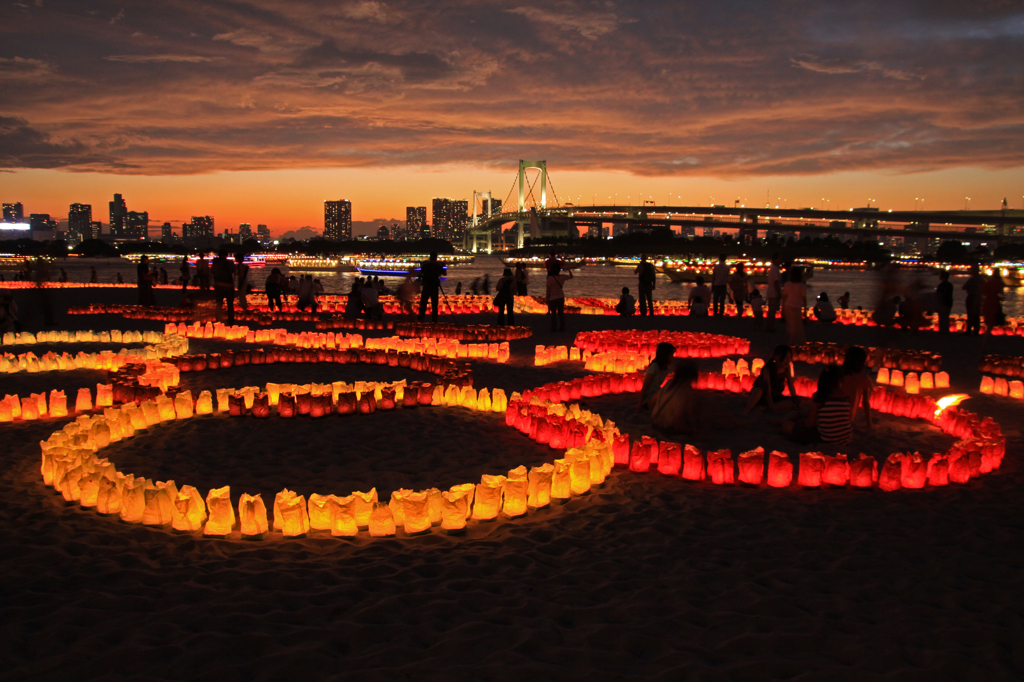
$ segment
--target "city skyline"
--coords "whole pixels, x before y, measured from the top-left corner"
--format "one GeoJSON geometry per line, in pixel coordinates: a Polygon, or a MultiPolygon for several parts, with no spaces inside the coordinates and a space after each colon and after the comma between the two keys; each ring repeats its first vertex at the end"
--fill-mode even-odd
{"type": "Polygon", "coordinates": [[[461,2],[236,3],[209,13],[202,7],[156,1],[131,8],[101,0],[93,4],[21,3],[0,7],[0,78],[11,95],[0,110],[0,167],[5,171],[2,201],[22,201],[29,211],[64,216],[71,202],[102,206],[116,192],[150,213],[152,224],[188,222],[190,215],[215,215],[220,225],[268,223],[275,234],[322,222],[322,200],[337,195],[352,199],[354,221],[399,220],[407,204],[428,205],[432,196],[465,199],[482,190],[504,200],[519,158],[546,159],[557,198],[575,203],[626,203],[649,197],[663,204],[772,204],[912,209],[998,208],[1005,197],[1014,209],[1024,204],[1021,162],[1024,137],[1020,79],[1024,11],[1007,3],[868,2],[845,6],[807,4],[769,7],[737,0],[712,6],[657,2],[636,6],[566,2],[556,6],[461,2]]]}

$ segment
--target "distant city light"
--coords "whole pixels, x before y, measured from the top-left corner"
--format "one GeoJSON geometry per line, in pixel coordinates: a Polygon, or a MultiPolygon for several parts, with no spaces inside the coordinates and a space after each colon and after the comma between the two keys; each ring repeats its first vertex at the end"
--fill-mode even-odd
{"type": "Polygon", "coordinates": [[[0,230],[11,231],[30,231],[30,224],[26,223],[0,223],[0,230]]]}

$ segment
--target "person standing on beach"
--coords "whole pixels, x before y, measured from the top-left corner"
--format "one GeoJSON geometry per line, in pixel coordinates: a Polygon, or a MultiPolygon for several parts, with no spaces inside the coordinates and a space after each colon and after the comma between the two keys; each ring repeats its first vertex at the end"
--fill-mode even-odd
{"type": "Polygon", "coordinates": [[[656,272],[654,266],[648,260],[646,255],[644,254],[634,272],[638,277],[639,303],[639,312],[640,316],[654,315],[653,302],[653,291],[656,285],[656,272]]]}
{"type": "Polygon", "coordinates": [[[951,275],[947,269],[939,273],[940,283],[936,288],[936,292],[938,301],[937,309],[938,319],[938,332],[945,334],[949,333],[950,316],[953,304],[954,292],[952,283],[949,280],[951,275]]]}
{"type": "Polygon", "coordinates": [[[285,280],[279,269],[275,267],[265,281],[265,291],[268,301],[268,306],[272,312],[276,306],[279,313],[282,309],[282,302],[281,297],[283,284],[285,280]]]}
{"type": "Polygon", "coordinates": [[[198,280],[198,286],[204,292],[209,290],[210,284],[210,272],[207,264],[204,255],[200,254],[196,268],[196,276],[198,280]]]}
{"type": "Polygon", "coordinates": [[[514,276],[516,285],[516,295],[523,296],[527,296],[527,286],[528,280],[527,273],[523,264],[517,262],[514,276]]]}
{"type": "Polygon", "coordinates": [[[98,283],[98,275],[95,267],[91,265],[90,270],[91,270],[90,275],[90,283],[98,283]]]}
{"type": "Polygon", "coordinates": [[[248,309],[247,295],[251,287],[248,278],[250,268],[244,261],[244,257],[236,253],[235,259],[238,285],[237,287],[238,305],[243,311],[248,309]]]}
{"type": "Polygon", "coordinates": [[[420,272],[421,290],[419,306],[418,321],[424,321],[428,300],[431,305],[431,321],[437,323],[439,296],[441,280],[444,270],[438,260],[438,255],[436,251],[431,251],[428,260],[421,263],[420,272]]]}
{"type": "Polygon", "coordinates": [[[137,267],[137,285],[140,305],[149,307],[153,305],[153,287],[154,279],[149,268],[149,260],[147,255],[143,255],[137,267]]]}
{"type": "Polygon", "coordinates": [[[859,408],[863,407],[865,418],[865,425],[870,430],[873,426],[872,413],[870,403],[870,396],[874,386],[872,379],[865,371],[867,359],[867,353],[865,349],[859,346],[850,346],[846,351],[842,368],[843,376],[841,386],[843,392],[850,398],[850,422],[853,423],[859,408]]]}
{"type": "Polygon", "coordinates": [[[967,324],[965,335],[980,335],[983,296],[984,280],[980,274],[978,264],[971,265],[970,276],[961,289],[967,292],[966,298],[967,324]]]}
{"type": "Polygon", "coordinates": [[[726,260],[725,254],[721,254],[718,262],[713,269],[712,278],[712,285],[713,313],[716,317],[724,315],[725,303],[726,302],[729,277],[729,270],[726,260]]]}
{"type": "Polygon", "coordinates": [[[703,276],[697,275],[695,285],[690,291],[688,297],[688,303],[691,316],[707,317],[711,292],[705,283],[703,276]]]}
{"type": "Polygon", "coordinates": [[[211,267],[218,320],[221,316],[221,304],[226,302],[228,324],[234,324],[234,268],[228,259],[226,249],[221,249],[211,267]]]}
{"type": "Polygon", "coordinates": [[[1001,305],[1004,295],[1005,288],[997,269],[994,269],[991,275],[987,277],[983,289],[984,296],[983,307],[984,318],[988,334],[991,334],[994,327],[1001,326],[1006,322],[1003,314],[1001,305]]]}
{"type": "Polygon", "coordinates": [[[514,308],[515,282],[513,274],[511,269],[506,267],[503,272],[503,276],[496,282],[496,295],[494,299],[494,304],[498,310],[497,326],[503,326],[505,323],[505,316],[506,310],[508,315],[508,325],[515,326],[514,308]]]}
{"type": "Polygon", "coordinates": [[[553,275],[558,276],[563,268],[563,262],[557,257],[556,252],[552,250],[547,260],[545,260],[545,267],[546,271],[549,276],[553,275]]]}
{"type": "Polygon", "coordinates": [[[766,330],[770,332],[774,331],[774,323],[780,308],[782,291],[781,282],[781,276],[779,267],[780,257],[776,252],[771,259],[771,265],[768,271],[768,276],[766,297],[768,306],[767,315],[767,323],[766,330]]]}
{"type": "Polygon", "coordinates": [[[179,266],[180,278],[183,290],[187,288],[190,278],[190,270],[188,261],[186,256],[183,256],[179,266]]]}
{"type": "Polygon", "coordinates": [[[564,275],[558,274],[549,274],[547,278],[546,287],[546,296],[548,307],[549,315],[551,319],[551,331],[565,331],[565,320],[564,307],[565,299],[563,287],[566,281],[573,278],[573,274],[571,270],[566,270],[568,274],[564,275]]]}
{"type": "Polygon", "coordinates": [[[806,287],[802,281],[802,268],[794,267],[790,270],[788,280],[783,288],[782,305],[783,317],[786,323],[789,345],[793,346],[805,343],[804,321],[803,317],[806,306],[806,287]]]}
{"type": "Polygon", "coordinates": [[[749,280],[748,276],[745,272],[744,266],[741,262],[736,265],[734,273],[730,279],[729,285],[732,292],[734,302],[737,308],[737,316],[742,317],[744,310],[744,306],[748,299],[749,295],[749,280]]]}

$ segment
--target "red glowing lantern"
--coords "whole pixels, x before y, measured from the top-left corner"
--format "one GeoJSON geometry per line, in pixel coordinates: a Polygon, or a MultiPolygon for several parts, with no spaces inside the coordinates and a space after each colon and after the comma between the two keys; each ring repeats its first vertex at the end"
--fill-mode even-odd
{"type": "Polygon", "coordinates": [[[778,451],[773,451],[769,454],[768,465],[768,471],[767,482],[769,486],[779,488],[788,487],[792,484],[793,470],[793,465],[789,458],[788,454],[778,451]]]}
{"type": "Polygon", "coordinates": [[[700,449],[694,446],[688,444],[684,447],[683,456],[683,463],[682,478],[686,480],[693,480],[695,481],[704,480],[705,476],[705,466],[703,457],[700,449]]]}
{"type": "Polygon", "coordinates": [[[620,467],[627,467],[630,463],[630,444],[628,434],[618,434],[614,436],[612,445],[614,460],[614,465],[620,467]]]}
{"type": "Polygon", "coordinates": [[[798,480],[798,485],[805,487],[820,487],[822,480],[822,476],[824,469],[824,458],[822,453],[816,452],[800,453],[799,463],[798,480]]]}
{"type": "Polygon", "coordinates": [[[937,453],[932,455],[927,464],[927,483],[933,486],[947,486],[949,483],[949,461],[943,454],[937,453]]]}
{"type": "Polygon", "coordinates": [[[901,457],[901,487],[908,489],[919,489],[924,487],[927,479],[927,464],[919,453],[915,453],[912,455],[908,454],[901,457]]]}
{"type": "Polygon", "coordinates": [[[675,476],[679,476],[682,464],[682,448],[680,444],[669,442],[661,442],[658,462],[658,472],[664,475],[675,476]]]}
{"type": "Polygon", "coordinates": [[[761,446],[754,450],[745,452],[739,455],[737,464],[740,482],[748,485],[759,486],[764,476],[764,450],[761,446]]]}
{"type": "Polygon", "coordinates": [[[651,451],[648,445],[639,441],[633,441],[629,462],[629,467],[630,471],[641,473],[646,473],[649,471],[651,451]]]}
{"type": "Polygon", "coordinates": [[[880,489],[887,492],[891,492],[900,489],[901,485],[902,471],[902,463],[903,455],[900,453],[893,453],[886,459],[879,476],[878,485],[880,489]]]}
{"type": "Polygon", "coordinates": [[[280,395],[278,402],[278,412],[280,417],[285,418],[295,418],[295,398],[289,393],[284,393],[280,395]]]}
{"type": "Polygon", "coordinates": [[[857,459],[849,461],[849,479],[851,487],[868,488],[873,486],[878,479],[878,471],[877,462],[873,457],[869,457],[861,453],[857,459]]]}
{"type": "Polygon", "coordinates": [[[708,476],[715,485],[730,485],[735,483],[734,464],[730,449],[724,449],[720,450],[707,452],[707,470],[708,476]]]}
{"type": "Polygon", "coordinates": [[[829,485],[845,486],[849,479],[849,466],[846,454],[841,454],[834,457],[830,456],[824,456],[824,467],[822,475],[822,482],[829,485]]]}

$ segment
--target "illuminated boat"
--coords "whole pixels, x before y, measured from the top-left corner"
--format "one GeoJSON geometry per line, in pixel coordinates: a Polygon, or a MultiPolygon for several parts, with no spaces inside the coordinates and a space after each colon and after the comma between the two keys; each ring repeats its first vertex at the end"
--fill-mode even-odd
{"type": "Polygon", "coordinates": [[[285,266],[291,271],[330,272],[355,272],[358,268],[351,263],[349,258],[322,257],[316,256],[289,255],[286,260],[285,266]]]}
{"type": "MultiPolygon", "coordinates": [[[[501,260],[505,266],[513,268],[520,264],[529,269],[544,269],[546,261],[548,257],[533,256],[529,257],[509,257],[501,260]]],[[[558,256],[564,268],[571,269],[575,269],[581,267],[587,263],[587,260],[579,256],[558,256]]]]}

